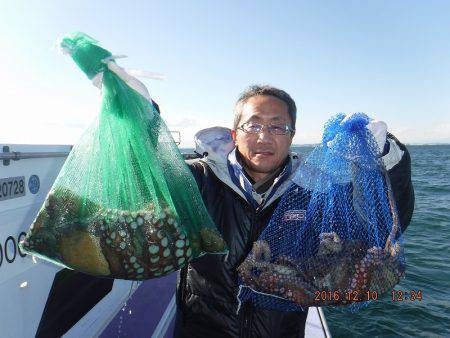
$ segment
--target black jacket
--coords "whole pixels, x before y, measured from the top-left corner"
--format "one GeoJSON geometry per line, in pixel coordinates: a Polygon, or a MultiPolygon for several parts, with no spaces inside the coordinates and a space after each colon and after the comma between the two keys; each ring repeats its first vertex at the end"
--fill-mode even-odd
{"type": "MultiPolygon", "coordinates": [[[[229,253],[225,255],[206,255],[192,262],[180,272],[177,290],[177,307],[175,337],[303,337],[307,312],[278,312],[255,307],[250,303],[244,303],[238,315],[237,313],[237,274],[236,269],[249,253],[253,243],[269,221],[280,199],[280,195],[288,186],[279,187],[279,194],[274,196],[273,201],[267,201],[264,208],[254,209],[239,193],[235,186],[227,179],[225,169],[213,161],[200,160],[190,164],[191,169],[196,180],[205,204],[212,218],[217,225],[229,247],[229,253]]],[[[414,206],[414,195],[411,180],[410,157],[405,147],[398,142],[399,147],[404,151],[402,159],[389,172],[403,230],[409,224],[414,206]]]]}

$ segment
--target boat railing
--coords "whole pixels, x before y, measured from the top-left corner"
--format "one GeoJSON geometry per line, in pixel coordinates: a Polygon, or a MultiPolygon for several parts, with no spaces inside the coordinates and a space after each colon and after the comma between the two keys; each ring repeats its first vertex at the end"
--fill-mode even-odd
{"type": "Polygon", "coordinates": [[[326,338],[330,338],[332,337],[326,320],[325,317],[325,315],[322,308],[321,307],[317,307],[319,316],[322,326],[324,333],[326,338]]]}
{"type": "Polygon", "coordinates": [[[11,152],[8,146],[3,146],[3,152],[0,153],[0,161],[2,161],[5,166],[9,165],[11,160],[16,161],[26,159],[43,158],[66,157],[69,155],[69,151],[59,151],[53,152],[49,151],[43,152],[19,152],[15,151],[11,152]]]}

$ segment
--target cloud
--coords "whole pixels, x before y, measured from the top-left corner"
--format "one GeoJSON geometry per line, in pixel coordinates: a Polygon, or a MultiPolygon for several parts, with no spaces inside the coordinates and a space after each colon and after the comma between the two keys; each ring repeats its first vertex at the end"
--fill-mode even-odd
{"type": "Polygon", "coordinates": [[[407,126],[396,128],[390,128],[390,131],[404,143],[414,144],[433,143],[450,143],[450,123],[446,121],[441,121],[439,122],[435,122],[432,124],[427,124],[420,126],[407,126]]]}
{"type": "Polygon", "coordinates": [[[199,124],[199,120],[194,118],[178,117],[174,117],[169,119],[169,121],[166,121],[167,126],[171,128],[188,128],[197,126],[199,124]]]}

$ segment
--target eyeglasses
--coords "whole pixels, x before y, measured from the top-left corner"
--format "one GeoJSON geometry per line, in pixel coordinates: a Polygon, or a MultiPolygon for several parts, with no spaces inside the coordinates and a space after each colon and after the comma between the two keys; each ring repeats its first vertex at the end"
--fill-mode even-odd
{"type": "Polygon", "coordinates": [[[262,124],[254,122],[247,122],[238,127],[238,128],[246,133],[253,134],[258,134],[262,131],[265,126],[269,132],[270,133],[274,135],[285,135],[294,131],[289,125],[285,124],[281,125],[275,124],[262,124]]]}

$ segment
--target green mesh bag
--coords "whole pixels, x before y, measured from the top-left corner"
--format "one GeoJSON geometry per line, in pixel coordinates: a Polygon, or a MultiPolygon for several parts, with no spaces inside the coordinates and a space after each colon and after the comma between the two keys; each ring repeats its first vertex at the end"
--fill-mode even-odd
{"type": "Polygon", "coordinates": [[[22,250],[67,267],[91,274],[116,278],[138,280],[158,277],[182,268],[191,260],[206,253],[225,253],[227,249],[204,205],[194,179],[185,163],[164,122],[150,100],[129,86],[123,74],[132,78],[116,65],[110,52],[100,47],[96,41],[81,33],[77,33],[62,40],[61,45],[89,78],[102,77],[102,104],[99,116],[85,132],[72,150],[21,246],[22,250]],[[111,69],[119,69],[124,73],[120,76],[111,69]]]}

